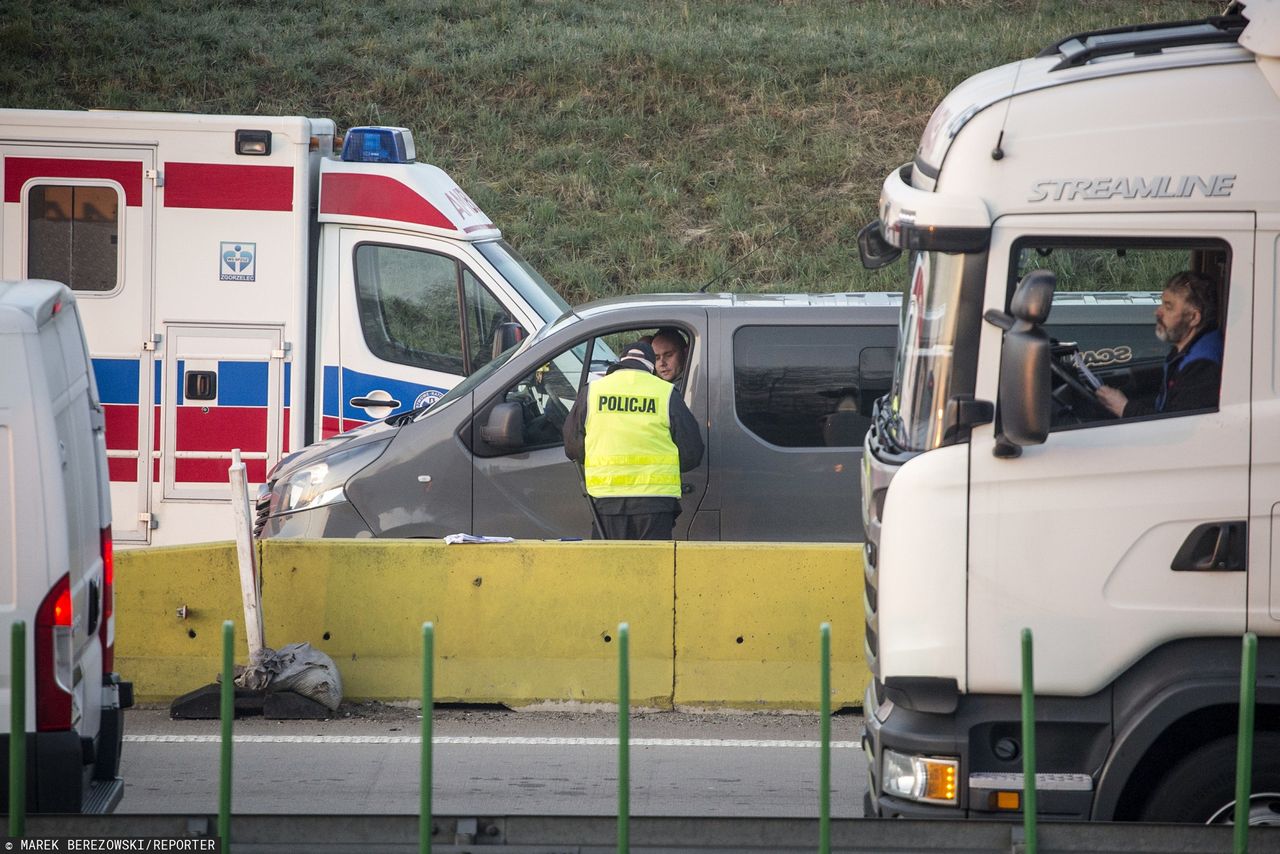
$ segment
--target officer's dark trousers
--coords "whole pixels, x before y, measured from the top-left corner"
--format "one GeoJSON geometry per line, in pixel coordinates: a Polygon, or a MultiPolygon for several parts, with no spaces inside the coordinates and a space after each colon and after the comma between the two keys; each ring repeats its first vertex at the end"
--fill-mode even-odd
{"type": "MultiPolygon", "coordinates": [[[[676,514],[671,512],[655,513],[607,515],[602,514],[597,518],[604,527],[604,539],[613,540],[671,540],[676,514]]],[[[601,539],[599,531],[593,527],[593,539],[601,539]]]]}

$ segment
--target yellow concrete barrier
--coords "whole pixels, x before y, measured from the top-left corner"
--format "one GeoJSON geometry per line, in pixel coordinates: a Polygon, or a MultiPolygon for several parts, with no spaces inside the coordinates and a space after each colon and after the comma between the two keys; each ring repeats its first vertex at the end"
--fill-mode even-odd
{"type": "MultiPolygon", "coordinates": [[[[630,623],[631,693],[634,704],[650,707],[817,708],[819,623],[833,625],[833,705],[858,705],[867,678],[862,660],[861,555],[854,546],[830,545],[543,542],[451,546],[435,541],[272,540],[261,544],[264,628],[268,646],[306,641],[335,659],[349,699],[414,699],[421,692],[420,627],[427,619],[436,623],[436,693],[438,702],[533,704],[544,702],[613,703],[617,692],[616,625],[630,623]]],[[[142,701],[165,701],[212,682],[220,666],[220,625],[227,618],[237,623],[237,662],[247,658],[235,554],[231,543],[119,552],[116,559],[117,667],[142,701]]]]}
{"type": "Polygon", "coordinates": [[[861,705],[868,674],[863,653],[864,615],[862,604],[863,570],[860,546],[844,544],[809,544],[679,543],[676,548],[676,662],[675,705],[683,707],[702,707],[818,709],[820,700],[820,624],[828,621],[832,627],[832,708],[861,705]]]}
{"type": "Polygon", "coordinates": [[[415,541],[330,541],[326,543],[281,540],[264,542],[264,610],[268,642],[310,641],[338,663],[347,696],[366,698],[417,697],[421,686],[420,627],[428,619],[436,624],[436,700],[528,704],[541,701],[616,702],[618,686],[616,628],[622,620],[630,624],[631,694],[637,705],[671,707],[674,545],[669,543],[535,543],[460,545],[415,541]]]}
{"type": "Polygon", "coordinates": [[[134,684],[136,697],[142,701],[168,700],[214,681],[221,668],[221,625],[226,618],[236,620],[238,660],[244,661],[246,644],[235,546],[230,542],[160,549],[136,549],[115,551],[115,571],[116,669],[134,684]]]}

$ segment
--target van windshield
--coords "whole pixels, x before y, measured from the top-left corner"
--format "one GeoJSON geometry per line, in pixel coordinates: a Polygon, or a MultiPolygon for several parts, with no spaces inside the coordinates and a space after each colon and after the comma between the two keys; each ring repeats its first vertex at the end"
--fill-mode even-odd
{"type": "Polygon", "coordinates": [[[566,311],[557,322],[549,322],[527,338],[503,352],[462,380],[434,403],[415,416],[414,420],[420,419],[449,405],[468,394],[497,370],[518,354],[523,352],[557,331],[579,321],[578,317],[571,312],[566,311]]]}
{"type": "Polygon", "coordinates": [[[467,395],[497,369],[511,359],[530,339],[511,347],[494,358],[453,387],[431,405],[420,412],[414,417],[415,421],[434,413],[450,405],[455,401],[467,395]]]}

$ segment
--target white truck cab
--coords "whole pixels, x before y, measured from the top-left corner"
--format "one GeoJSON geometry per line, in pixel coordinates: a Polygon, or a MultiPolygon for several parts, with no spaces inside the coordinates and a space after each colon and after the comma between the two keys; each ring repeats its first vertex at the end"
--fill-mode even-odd
{"type": "Polygon", "coordinates": [[[239,448],[255,483],[286,453],[363,423],[429,404],[507,345],[558,317],[568,306],[505,240],[479,206],[441,169],[417,161],[412,133],[402,127],[350,128],[338,149],[334,121],[320,118],[20,110],[0,110],[0,276],[43,277],[67,282],[81,305],[106,415],[116,541],[126,544],[173,544],[231,537],[226,474],[232,448],[239,448]]]}
{"type": "Polygon", "coordinates": [[[1263,822],[1280,803],[1280,528],[1280,449],[1280,348],[1277,251],[1280,246],[1280,174],[1274,157],[1280,130],[1280,23],[1252,3],[1207,20],[1071,35],[1033,58],[978,74],[948,95],[929,121],[915,160],[892,173],[884,184],[878,219],[859,236],[865,264],[875,267],[908,256],[901,345],[891,391],[879,403],[864,456],[867,655],[874,677],[866,698],[870,814],[908,817],[1017,815],[1021,806],[1020,631],[1034,631],[1040,811],[1064,819],[1231,820],[1241,634],[1261,636],[1253,817],[1263,822]],[[1090,328],[1061,323],[1056,306],[1088,290],[1092,301],[1162,287],[1179,273],[1204,282],[1194,341],[1214,342],[1207,396],[1189,405],[1170,405],[1186,353],[1155,337],[1174,339],[1168,291],[1144,333],[1100,348],[1090,328]],[[1133,404],[1116,417],[1099,400],[1093,381],[1120,389],[1133,404]]]}

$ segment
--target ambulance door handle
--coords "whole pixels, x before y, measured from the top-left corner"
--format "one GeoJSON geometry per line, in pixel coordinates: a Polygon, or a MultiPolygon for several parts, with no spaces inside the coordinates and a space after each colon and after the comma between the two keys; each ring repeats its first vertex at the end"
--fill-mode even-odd
{"type": "Polygon", "coordinates": [[[398,408],[402,403],[398,400],[392,398],[388,395],[385,397],[375,397],[371,395],[366,397],[358,397],[348,400],[351,406],[360,408],[381,407],[398,408]]]}

